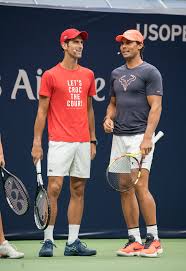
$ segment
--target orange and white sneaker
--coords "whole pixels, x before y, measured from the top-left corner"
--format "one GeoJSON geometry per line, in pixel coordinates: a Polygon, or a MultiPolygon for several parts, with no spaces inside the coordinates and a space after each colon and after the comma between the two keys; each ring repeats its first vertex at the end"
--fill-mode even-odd
{"type": "Polygon", "coordinates": [[[163,249],[161,245],[160,240],[155,240],[153,235],[149,233],[148,232],[144,246],[144,249],[140,251],[140,256],[147,257],[158,257],[162,252],[163,254],[163,249]]]}
{"type": "Polygon", "coordinates": [[[134,236],[130,234],[129,239],[127,243],[124,247],[120,249],[116,252],[117,254],[117,256],[140,256],[140,254],[141,250],[145,247],[143,245],[136,241],[134,236]]]}

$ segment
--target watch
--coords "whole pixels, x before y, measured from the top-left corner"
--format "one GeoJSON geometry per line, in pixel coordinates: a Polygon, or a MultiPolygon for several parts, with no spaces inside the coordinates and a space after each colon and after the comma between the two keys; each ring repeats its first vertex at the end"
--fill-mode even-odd
{"type": "Polygon", "coordinates": [[[98,141],[96,140],[91,140],[90,143],[96,145],[97,146],[98,145],[98,141]]]}

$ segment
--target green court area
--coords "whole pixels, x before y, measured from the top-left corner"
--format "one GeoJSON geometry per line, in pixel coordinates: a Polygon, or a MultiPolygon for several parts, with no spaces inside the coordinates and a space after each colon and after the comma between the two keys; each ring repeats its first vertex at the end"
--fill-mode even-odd
{"type": "Polygon", "coordinates": [[[41,246],[40,242],[36,240],[32,241],[12,241],[11,243],[15,245],[21,251],[25,252],[25,258],[21,259],[0,259],[0,271],[19,271],[23,270],[30,271],[92,271],[98,271],[102,270],[109,271],[114,271],[118,270],[125,271],[143,271],[147,270],[152,271],[158,270],[165,271],[186,271],[186,239],[165,239],[161,241],[165,252],[158,258],[127,257],[117,257],[115,252],[119,247],[126,242],[126,240],[114,239],[90,239],[88,240],[83,240],[90,247],[97,249],[97,255],[90,257],[65,257],[63,254],[65,244],[65,240],[57,240],[56,243],[57,247],[54,252],[54,257],[48,258],[39,258],[37,255],[41,246]]]}

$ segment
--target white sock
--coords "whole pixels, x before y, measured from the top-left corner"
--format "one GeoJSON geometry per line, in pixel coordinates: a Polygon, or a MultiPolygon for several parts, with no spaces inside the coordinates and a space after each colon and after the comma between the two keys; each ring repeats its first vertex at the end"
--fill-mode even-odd
{"type": "Polygon", "coordinates": [[[72,244],[77,238],[78,240],[79,228],[80,230],[80,225],[73,224],[69,224],[69,231],[68,240],[68,244],[72,244]]]}
{"type": "Polygon", "coordinates": [[[142,243],[142,242],[140,234],[139,228],[131,228],[133,229],[128,229],[128,233],[129,237],[131,235],[133,235],[137,243],[138,241],[141,245],[142,243]]]}
{"type": "Polygon", "coordinates": [[[44,241],[48,239],[52,241],[54,243],[53,235],[54,225],[49,225],[44,231],[44,241]]]}
{"type": "Polygon", "coordinates": [[[159,240],[158,236],[158,232],[157,225],[152,225],[154,226],[147,226],[147,235],[149,233],[153,235],[155,240],[159,240]]]}

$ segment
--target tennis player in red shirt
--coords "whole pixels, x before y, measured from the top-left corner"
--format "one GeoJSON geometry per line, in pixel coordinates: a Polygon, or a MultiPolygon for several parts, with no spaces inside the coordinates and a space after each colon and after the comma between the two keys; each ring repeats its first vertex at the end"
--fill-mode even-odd
{"type": "Polygon", "coordinates": [[[42,140],[42,136],[47,118],[48,124],[48,135],[49,139],[48,160],[48,193],[51,204],[51,217],[49,225],[44,232],[44,242],[39,254],[40,257],[48,257],[53,256],[53,249],[54,245],[53,232],[57,214],[57,201],[62,188],[64,176],[70,176],[70,200],[68,210],[69,234],[64,253],[65,256],[90,256],[96,254],[96,250],[87,248],[78,238],[79,231],[84,207],[84,191],[86,183],[86,179],[90,177],[90,165],[96,154],[96,143],[94,113],[92,103],[92,96],[96,95],[94,73],[89,69],[79,65],[78,61],[82,56],[84,42],[88,37],[88,33],[84,31],[80,31],[76,29],[67,29],[61,34],[60,41],[64,54],[63,60],[55,66],[44,73],[42,77],[39,95],[39,104],[34,129],[34,136],[32,153],[34,164],[43,157],[42,140]]]}

